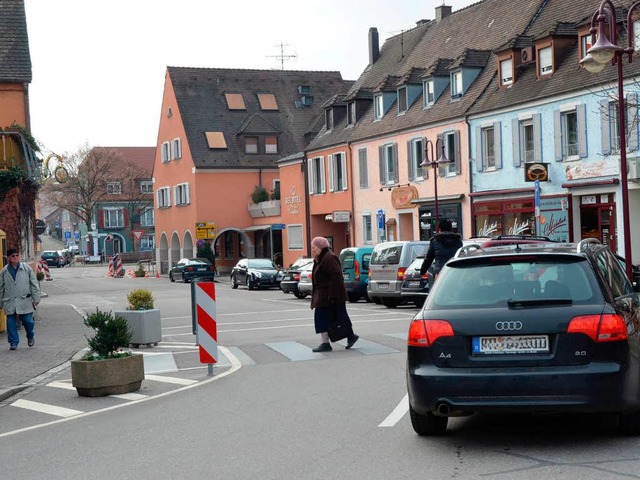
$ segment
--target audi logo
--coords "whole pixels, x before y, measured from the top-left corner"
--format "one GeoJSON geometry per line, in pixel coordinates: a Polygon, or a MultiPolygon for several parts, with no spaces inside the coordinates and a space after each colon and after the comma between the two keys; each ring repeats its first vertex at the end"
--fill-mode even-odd
{"type": "Polygon", "coordinates": [[[509,331],[520,330],[524,327],[523,326],[522,322],[518,321],[506,321],[502,322],[498,322],[494,325],[498,331],[509,331]]]}

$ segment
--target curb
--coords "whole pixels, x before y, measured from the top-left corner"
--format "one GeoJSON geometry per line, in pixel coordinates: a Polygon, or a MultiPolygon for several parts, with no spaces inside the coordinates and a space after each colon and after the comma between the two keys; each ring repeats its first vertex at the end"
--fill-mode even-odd
{"type": "Polygon", "coordinates": [[[2,401],[24,390],[30,386],[28,385],[25,384],[5,389],[0,389],[0,401],[2,401]]]}

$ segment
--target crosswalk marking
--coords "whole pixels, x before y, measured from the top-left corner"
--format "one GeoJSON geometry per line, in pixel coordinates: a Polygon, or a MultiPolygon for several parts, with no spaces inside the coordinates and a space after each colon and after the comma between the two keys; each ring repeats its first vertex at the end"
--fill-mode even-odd
{"type": "Polygon", "coordinates": [[[297,342],[292,341],[288,342],[264,343],[269,347],[293,361],[303,361],[320,359],[322,358],[327,358],[321,353],[312,352],[311,348],[297,342]]]}
{"type": "Polygon", "coordinates": [[[125,400],[138,400],[149,397],[146,395],[134,393],[124,393],[126,394],[109,395],[109,397],[122,399],[125,400]]]}
{"type": "Polygon", "coordinates": [[[156,375],[145,374],[145,380],[150,380],[167,383],[181,385],[191,385],[198,382],[196,380],[186,379],[174,377],[171,377],[156,375]]]}
{"type": "MultiPolygon", "coordinates": [[[[355,350],[366,355],[373,355],[393,353],[397,353],[400,352],[396,349],[380,344],[360,338],[352,349],[355,350]]],[[[343,345],[346,345],[346,340],[338,342],[343,345]]]]}
{"type": "Polygon", "coordinates": [[[64,389],[71,390],[75,390],[75,386],[74,388],[70,381],[52,381],[47,384],[48,387],[51,387],[64,389]]]}
{"type": "Polygon", "coordinates": [[[37,402],[21,399],[19,399],[12,403],[11,405],[16,407],[38,412],[44,413],[65,418],[85,413],[81,411],[37,402]]]}

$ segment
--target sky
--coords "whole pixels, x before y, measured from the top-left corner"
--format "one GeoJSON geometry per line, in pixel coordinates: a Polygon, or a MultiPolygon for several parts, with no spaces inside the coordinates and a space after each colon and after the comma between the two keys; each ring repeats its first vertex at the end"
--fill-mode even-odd
{"type": "MultiPolygon", "coordinates": [[[[381,46],[386,38],[413,28],[418,20],[435,18],[435,6],[442,5],[442,0],[235,0],[25,0],[33,78],[30,87],[31,133],[42,146],[43,156],[53,153],[66,156],[85,146],[156,146],[166,66],[216,68],[281,69],[281,44],[284,49],[284,68],[290,70],[340,71],[344,79],[356,80],[368,63],[368,32],[370,27],[377,27],[381,46]]],[[[476,2],[469,0],[446,0],[454,12],[476,2]]]]}

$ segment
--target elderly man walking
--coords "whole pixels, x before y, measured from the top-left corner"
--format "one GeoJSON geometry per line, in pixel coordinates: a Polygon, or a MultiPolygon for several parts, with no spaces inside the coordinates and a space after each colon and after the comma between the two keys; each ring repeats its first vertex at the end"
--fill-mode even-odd
{"type": "Polygon", "coordinates": [[[25,328],[29,347],[35,345],[33,313],[36,305],[40,302],[41,294],[37,278],[32,268],[26,262],[20,262],[20,254],[18,250],[12,248],[7,250],[7,264],[0,272],[0,308],[4,309],[7,316],[7,327],[10,350],[15,350],[19,344],[18,323],[18,315],[25,328]]]}

